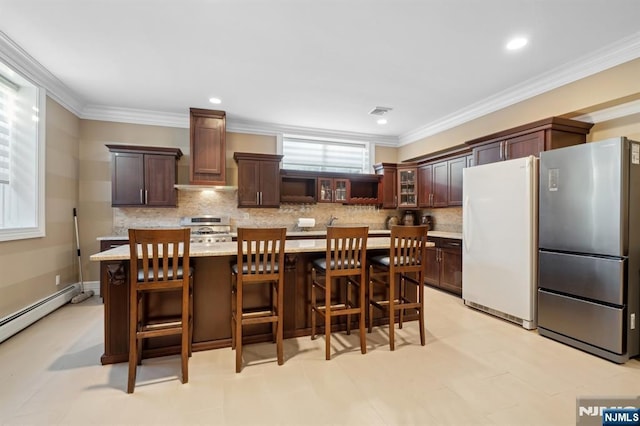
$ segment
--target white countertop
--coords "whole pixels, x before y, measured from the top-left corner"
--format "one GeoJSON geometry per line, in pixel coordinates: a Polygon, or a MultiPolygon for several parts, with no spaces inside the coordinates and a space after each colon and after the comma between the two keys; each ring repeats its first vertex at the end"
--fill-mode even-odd
{"type": "MultiPolygon", "coordinates": [[[[196,243],[190,244],[190,257],[204,257],[227,256],[233,256],[237,255],[237,242],[212,243],[214,244],[196,243]]],[[[293,253],[322,252],[326,251],[326,239],[310,239],[306,240],[287,240],[285,246],[285,253],[293,253]]],[[[90,261],[128,260],[130,256],[128,245],[123,245],[90,256],[90,261]]],[[[390,245],[390,237],[372,237],[367,239],[367,249],[388,249],[390,245]]],[[[433,247],[433,242],[428,244],[433,247]]]]}

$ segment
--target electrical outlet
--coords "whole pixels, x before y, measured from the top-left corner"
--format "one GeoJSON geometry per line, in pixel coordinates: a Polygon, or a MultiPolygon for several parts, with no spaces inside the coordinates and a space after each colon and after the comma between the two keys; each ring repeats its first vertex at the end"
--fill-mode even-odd
{"type": "Polygon", "coordinates": [[[61,279],[59,274],[57,275],[56,275],[55,279],[55,283],[56,285],[60,285],[61,279]]]}

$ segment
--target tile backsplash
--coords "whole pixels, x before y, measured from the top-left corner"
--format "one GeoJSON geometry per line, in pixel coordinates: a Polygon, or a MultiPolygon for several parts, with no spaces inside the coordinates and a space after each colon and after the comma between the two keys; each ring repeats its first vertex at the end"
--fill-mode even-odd
{"type": "MultiPolygon", "coordinates": [[[[128,228],[143,227],[178,227],[181,217],[208,214],[229,215],[233,232],[238,226],[284,226],[290,231],[298,231],[296,224],[298,218],[314,218],[317,225],[309,230],[324,230],[332,215],[337,218],[335,225],[367,225],[373,230],[385,229],[385,223],[388,216],[393,215],[401,217],[404,212],[399,210],[381,209],[375,206],[354,205],[350,206],[331,203],[303,204],[283,204],[278,208],[237,208],[237,189],[225,189],[221,190],[178,190],[178,208],[113,208],[113,235],[126,235],[128,228]]],[[[425,210],[417,213],[418,217],[422,214],[430,214],[434,218],[434,230],[453,232],[462,232],[461,208],[453,208],[425,210]]]]}

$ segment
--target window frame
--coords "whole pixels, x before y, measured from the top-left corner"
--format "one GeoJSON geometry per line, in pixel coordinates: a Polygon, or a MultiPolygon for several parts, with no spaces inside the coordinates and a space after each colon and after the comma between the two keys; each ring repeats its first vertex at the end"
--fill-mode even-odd
{"type": "MultiPolygon", "coordinates": [[[[367,152],[367,157],[362,169],[358,174],[369,174],[373,173],[373,166],[375,155],[375,145],[373,142],[366,140],[359,140],[352,138],[329,137],[305,134],[291,133],[277,133],[277,154],[284,155],[284,139],[291,138],[289,139],[305,140],[314,143],[322,144],[324,141],[328,145],[338,145],[342,144],[347,145],[362,145],[367,152]]],[[[283,170],[285,162],[283,158],[283,170]]],[[[288,171],[293,169],[284,169],[288,171]]]]}
{"type": "MultiPolygon", "coordinates": [[[[35,152],[33,156],[35,177],[32,182],[35,193],[29,207],[34,209],[30,212],[34,217],[34,222],[23,226],[11,227],[4,227],[5,203],[5,193],[8,186],[17,181],[11,176],[9,185],[2,183],[3,187],[0,191],[0,197],[4,197],[0,202],[0,213],[3,217],[0,221],[0,242],[45,237],[46,233],[46,184],[45,180],[46,170],[46,90],[31,79],[23,75],[0,59],[0,73],[4,78],[20,87],[34,92],[30,95],[18,95],[25,97],[21,100],[29,99],[31,105],[35,107],[38,111],[31,111],[33,121],[38,123],[29,129],[35,133],[35,139],[33,145],[35,152]],[[34,100],[37,105],[32,105],[34,100]]],[[[10,162],[15,157],[13,143],[11,143],[10,162]]],[[[11,164],[10,169],[16,169],[11,164]]],[[[25,111],[24,115],[29,114],[25,111]]]]}

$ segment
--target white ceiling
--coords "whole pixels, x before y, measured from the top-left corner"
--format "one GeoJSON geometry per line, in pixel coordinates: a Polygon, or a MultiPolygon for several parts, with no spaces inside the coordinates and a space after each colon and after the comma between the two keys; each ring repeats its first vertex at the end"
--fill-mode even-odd
{"type": "Polygon", "coordinates": [[[640,1],[636,0],[147,0],[0,0],[0,32],[62,82],[61,88],[76,102],[76,113],[85,118],[108,118],[109,114],[186,117],[190,107],[226,110],[230,125],[274,128],[299,127],[370,136],[391,143],[404,143],[492,111],[601,70],[640,57],[640,1]],[[508,52],[503,48],[509,38],[518,35],[529,36],[529,44],[519,52],[508,52]],[[387,126],[379,126],[368,112],[375,106],[391,107],[387,126]],[[224,102],[217,106],[207,102],[214,95],[224,102]]]}

